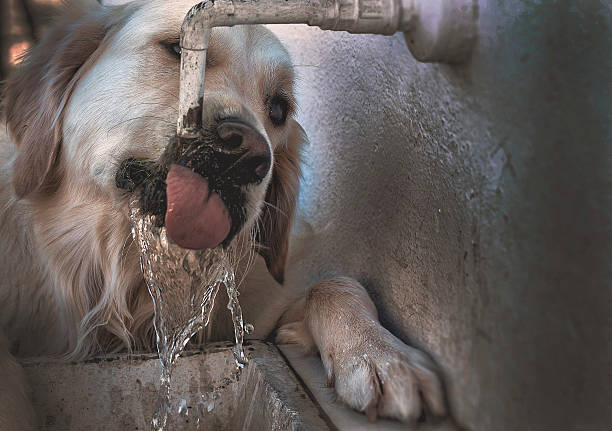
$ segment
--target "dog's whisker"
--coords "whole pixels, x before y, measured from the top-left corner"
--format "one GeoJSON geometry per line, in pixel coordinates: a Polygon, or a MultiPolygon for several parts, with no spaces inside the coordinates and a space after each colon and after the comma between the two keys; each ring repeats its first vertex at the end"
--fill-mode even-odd
{"type": "Polygon", "coordinates": [[[248,151],[245,151],[244,153],[228,167],[223,171],[219,174],[219,176],[223,176],[224,175],[239,163],[246,157],[248,156],[248,151]]]}
{"type": "Polygon", "coordinates": [[[281,209],[277,206],[265,201],[264,200],[263,204],[277,211],[282,215],[286,217],[288,217],[288,215],[281,209]]]}
{"type": "Polygon", "coordinates": [[[257,223],[256,222],[254,226],[251,230],[248,243],[247,242],[248,254],[247,268],[245,272],[245,274],[249,272],[254,262],[255,254],[255,243],[257,223]]]}
{"type": "Polygon", "coordinates": [[[254,262],[255,256],[255,245],[257,234],[259,227],[259,221],[258,219],[249,233],[249,240],[247,244],[248,250],[248,257],[245,270],[245,276],[249,272],[254,262]]]}
{"type": "Polygon", "coordinates": [[[248,244],[248,252],[249,254],[246,266],[245,273],[246,274],[250,271],[255,261],[255,242],[256,234],[258,227],[258,223],[255,223],[255,225],[250,234],[250,244],[248,244]]]}

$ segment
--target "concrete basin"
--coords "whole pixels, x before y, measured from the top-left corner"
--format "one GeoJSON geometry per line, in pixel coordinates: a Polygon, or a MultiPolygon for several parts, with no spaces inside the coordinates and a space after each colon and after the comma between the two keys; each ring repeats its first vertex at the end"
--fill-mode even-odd
{"type": "MultiPolygon", "coordinates": [[[[231,349],[232,343],[214,343],[202,350],[185,352],[177,361],[173,374],[171,397],[172,413],[169,419],[168,430],[323,430],[336,429],[322,410],[311,398],[275,346],[261,342],[248,342],[244,348],[251,362],[240,374],[236,375],[231,349]]],[[[24,367],[31,384],[35,408],[39,415],[42,429],[47,431],[88,430],[149,430],[159,385],[160,364],[156,354],[128,355],[101,356],[88,362],[71,364],[36,360],[24,361],[24,367]]]]}

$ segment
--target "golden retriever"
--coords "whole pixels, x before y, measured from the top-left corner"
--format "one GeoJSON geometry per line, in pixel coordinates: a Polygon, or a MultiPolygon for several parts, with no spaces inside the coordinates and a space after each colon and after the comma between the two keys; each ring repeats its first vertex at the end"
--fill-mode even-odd
{"type": "MultiPolygon", "coordinates": [[[[140,272],[128,214],[128,199],[137,194],[143,209],[166,221],[169,237],[186,248],[208,248],[246,240],[259,254],[240,286],[245,319],[256,326],[251,338],[265,338],[274,333],[279,343],[298,343],[307,351],[318,352],[339,399],[360,412],[414,422],[424,409],[441,416],[446,408],[441,383],[434,365],[427,356],[400,341],[379,324],[375,307],[362,285],[348,278],[329,279],[314,286],[281,286],[289,248],[289,236],[298,190],[300,147],[306,136],[294,118],[294,70],[286,50],[269,30],[261,26],[215,28],[208,51],[202,137],[189,141],[175,138],[180,55],[179,38],[181,23],[193,0],[133,1],[123,6],[107,7],[92,3],[71,4],[7,82],[3,99],[5,120],[0,137],[0,424],[2,430],[35,429],[35,416],[28,404],[24,380],[15,358],[26,356],[60,356],[74,361],[117,350],[153,350],[152,303],[140,272]]],[[[231,322],[217,315],[207,339],[231,339],[231,322]]]]}

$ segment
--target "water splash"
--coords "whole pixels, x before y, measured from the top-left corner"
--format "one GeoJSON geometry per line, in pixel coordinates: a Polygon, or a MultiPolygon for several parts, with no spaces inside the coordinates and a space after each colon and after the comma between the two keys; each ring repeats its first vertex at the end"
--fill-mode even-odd
{"type": "Polygon", "coordinates": [[[154,326],[156,333],[157,348],[162,368],[156,409],[152,420],[153,430],[162,431],[166,425],[170,408],[170,387],[173,364],[191,337],[209,323],[210,317],[219,287],[222,282],[226,287],[229,299],[228,308],[231,312],[235,335],[235,344],[233,352],[237,367],[241,368],[248,362],[242,347],[244,332],[244,328],[234,272],[228,260],[230,250],[225,250],[220,247],[209,250],[187,250],[173,244],[167,239],[165,227],[156,227],[154,216],[141,213],[138,203],[138,198],[134,198],[130,203],[130,215],[133,226],[132,233],[139,247],[141,255],[140,259],[141,269],[154,305],[154,326]]]}
{"type": "Polygon", "coordinates": [[[177,411],[179,415],[185,417],[189,415],[188,406],[187,408],[187,403],[186,399],[181,399],[177,411]]]}
{"type": "Polygon", "coordinates": [[[235,361],[238,367],[242,368],[248,361],[244,353],[243,347],[244,333],[244,325],[242,315],[241,307],[238,301],[238,292],[235,281],[234,273],[227,273],[228,276],[225,281],[225,284],[229,300],[227,306],[231,313],[234,328],[235,342],[233,353],[235,361]]]}

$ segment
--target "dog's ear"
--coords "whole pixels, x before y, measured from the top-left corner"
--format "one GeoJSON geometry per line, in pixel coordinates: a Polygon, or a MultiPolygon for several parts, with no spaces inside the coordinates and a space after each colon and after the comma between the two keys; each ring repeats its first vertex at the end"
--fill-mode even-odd
{"type": "Polygon", "coordinates": [[[289,243],[291,227],[296,207],[298,194],[300,174],[300,157],[302,144],[306,142],[306,134],[300,125],[295,120],[290,119],[288,136],[286,144],[277,148],[274,155],[274,165],[272,177],[267,191],[266,200],[260,220],[260,227],[258,239],[258,252],[265,260],[269,272],[281,285],[284,280],[284,273],[289,251],[289,243]]]}
{"type": "Polygon", "coordinates": [[[74,18],[76,6],[68,12],[71,16],[61,17],[39,43],[26,53],[20,66],[7,80],[4,101],[4,110],[9,131],[18,149],[13,168],[13,183],[16,196],[21,199],[33,192],[41,191],[58,182],[58,176],[55,171],[61,147],[64,110],[79,78],[93,61],[92,57],[100,45],[106,33],[106,22],[102,14],[90,13],[82,18],[74,18]]]}

